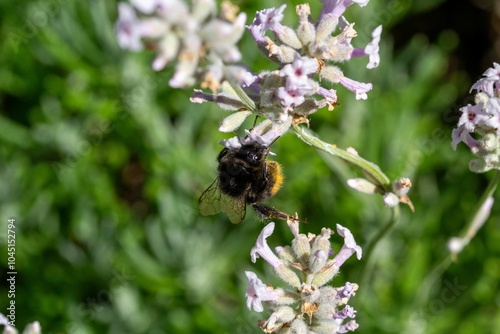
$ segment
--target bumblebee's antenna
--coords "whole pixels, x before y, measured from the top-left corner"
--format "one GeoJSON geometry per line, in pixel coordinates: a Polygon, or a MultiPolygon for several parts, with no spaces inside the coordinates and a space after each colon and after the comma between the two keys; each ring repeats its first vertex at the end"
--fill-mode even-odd
{"type": "Polygon", "coordinates": [[[253,129],[254,128],[255,128],[257,121],[259,117],[259,115],[256,115],[254,122],[252,126],[252,131],[253,129]]]}

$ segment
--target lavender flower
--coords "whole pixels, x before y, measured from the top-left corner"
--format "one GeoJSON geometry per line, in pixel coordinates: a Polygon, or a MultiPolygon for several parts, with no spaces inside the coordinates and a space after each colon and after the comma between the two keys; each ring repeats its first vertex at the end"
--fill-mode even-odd
{"type": "Polygon", "coordinates": [[[258,12],[252,24],[248,27],[259,47],[270,59],[281,64],[288,64],[294,62],[299,56],[305,61],[318,61],[317,71],[320,78],[335,83],[340,83],[350,90],[356,93],[357,99],[366,99],[366,93],[372,88],[371,84],[364,84],[345,77],[339,68],[329,63],[339,63],[347,61],[354,57],[369,56],[369,63],[367,68],[373,68],[378,66],[380,59],[378,53],[379,49],[378,45],[380,38],[382,27],[377,27],[372,34],[373,39],[365,48],[354,48],[350,42],[357,34],[352,24],[348,23],[342,15],[348,6],[355,2],[357,2],[362,6],[366,5],[367,1],[323,1],[324,5],[319,19],[313,24],[310,15],[310,9],[308,4],[299,5],[296,9],[299,20],[298,28],[294,29],[281,25],[282,15],[285,4],[278,9],[273,8],[258,12]],[[277,44],[270,38],[265,35],[266,30],[270,30],[281,44],[277,44]],[[331,36],[338,28],[339,32],[336,36],[331,36]]]}
{"type": "Polygon", "coordinates": [[[152,65],[153,69],[157,71],[161,70],[171,62],[177,61],[176,70],[173,77],[169,82],[170,86],[178,88],[190,86],[200,81],[202,87],[217,91],[223,80],[232,80],[239,83],[248,80],[248,72],[245,68],[231,64],[241,60],[241,54],[236,45],[243,33],[246,17],[244,13],[237,14],[238,8],[227,2],[223,3],[221,13],[215,16],[216,4],[214,0],[192,1],[190,7],[183,0],[149,0],[145,1],[131,0],[132,4],[120,3],[118,8],[119,14],[118,21],[116,25],[116,33],[120,47],[134,51],[139,51],[143,49],[145,44],[157,50],[157,55],[152,65]],[[202,61],[207,62],[209,66],[202,66],[202,61]]]}
{"type": "Polygon", "coordinates": [[[471,92],[476,89],[475,101],[474,105],[469,104],[459,109],[462,113],[456,128],[452,131],[452,146],[455,151],[457,146],[461,141],[471,149],[471,152],[478,157],[470,162],[469,167],[473,172],[485,172],[491,169],[500,169],[500,141],[499,137],[500,133],[500,64],[494,63],[492,68],[488,69],[478,81],[471,88],[471,92]]]}
{"type": "MultiPolygon", "coordinates": [[[[274,123],[289,124],[308,123],[308,116],[326,106],[330,111],[338,104],[336,90],[324,86],[327,82],[340,84],[355,94],[357,99],[367,99],[367,94],[372,88],[371,83],[362,83],[345,76],[341,69],[336,65],[348,61],[354,57],[369,57],[367,68],[376,68],[380,61],[378,45],[382,30],[381,25],[372,32],[372,41],[364,47],[356,48],[351,44],[352,39],[357,36],[353,23],[348,23],[342,15],[348,7],[354,3],[364,6],[368,1],[330,1],[325,0],[318,20],[313,20],[310,16],[310,8],[307,3],[296,7],[299,23],[295,29],[281,24],[284,17],[283,12],[286,5],[257,12],[254,21],[247,27],[260,50],[271,60],[279,64],[279,69],[272,71],[265,71],[252,76],[247,74],[244,82],[239,88],[232,85],[222,85],[219,94],[207,94],[197,90],[190,101],[197,103],[216,102],[223,109],[238,111],[235,116],[231,115],[221,123],[221,131],[228,132],[233,131],[239,127],[247,116],[253,113],[270,120],[274,123]],[[268,37],[269,32],[274,38],[268,37]]],[[[282,128],[283,134],[288,128],[282,128]]]]}
{"type": "Polygon", "coordinates": [[[273,288],[268,288],[257,276],[254,272],[246,271],[245,273],[249,281],[249,283],[246,290],[247,306],[249,309],[253,309],[257,312],[262,312],[263,310],[262,301],[272,301],[277,299],[278,297],[273,288]]]}
{"type": "Polygon", "coordinates": [[[308,234],[307,236],[299,233],[299,226],[297,221],[288,221],[288,225],[294,236],[291,246],[276,247],[277,256],[270,248],[266,240],[272,233],[274,228],[274,223],[268,224],[263,230],[251,254],[253,263],[258,255],[263,258],[273,267],[279,278],[293,288],[292,290],[267,286],[252,272],[245,272],[249,281],[246,294],[248,308],[261,313],[266,305],[271,311],[269,318],[260,322],[259,326],[266,333],[305,333],[309,332],[320,333],[344,333],[355,330],[358,326],[354,319],[357,312],[347,304],[350,297],[354,296],[358,288],[357,284],[347,282],[344,286],[335,288],[327,285],[335,276],[344,262],[355,253],[360,260],[362,250],[356,243],[350,231],[346,228],[337,224],[337,231],[344,239],[344,246],[332,260],[328,257],[333,253],[329,240],[334,231],[324,227],[319,235],[308,234]],[[302,274],[296,275],[296,270],[302,274]]]}

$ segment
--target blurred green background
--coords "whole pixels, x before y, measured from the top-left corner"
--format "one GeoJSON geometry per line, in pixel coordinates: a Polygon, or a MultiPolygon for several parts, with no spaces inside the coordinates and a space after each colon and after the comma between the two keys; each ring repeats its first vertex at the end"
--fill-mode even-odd
{"type": "MultiPolygon", "coordinates": [[[[216,157],[221,148],[217,141],[229,137],[217,131],[218,123],[227,113],[212,105],[192,105],[189,100],[192,90],[174,90],[166,86],[173,69],[158,73],[151,71],[152,52],[132,53],[118,49],[113,29],[117,14],[116,2],[50,0],[28,1],[3,0],[0,6],[0,110],[0,312],[7,314],[7,218],[16,218],[16,326],[21,330],[28,322],[39,320],[45,333],[258,333],[257,320],[267,316],[247,310],[244,295],[247,282],[243,270],[255,270],[265,283],[278,283],[263,261],[251,264],[249,252],[264,225],[250,210],[243,224],[233,226],[224,215],[201,217],[197,210],[197,198],[216,176],[216,157]]],[[[322,110],[311,117],[311,127],[324,140],[344,148],[352,146],[364,157],[378,164],[392,178],[410,176],[414,185],[410,194],[416,209],[413,214],[405,206],[396,228],[378,244],[370,258],[370,270],[361,277],[368,255],[359,261],[351,257],[333,283],[358,282],[361,288],[351,302],[358,311],[359,333],[493,333],[500,328],[500,202],[494,206],[490,219],[456,261],[433,280],[428,276],[447,254],[446,241],[464,228],[492,174],[474,175],[467,168],[471,154],[462,143],[455,153],[450,146],[451,131],[458,119],[457,109],[468,100],[468,88],[499,57],[493,46],[498,44],[498,19],[492,11],[494,1],[371,1],[366,8],[349,8],[347,15],[360,34],[353,44],[361,47],[369,41],[369,32],[379,24],[384,24],[380,67],[366,71],[366,59],[357,59],[341,66],[348,77],[375,85],[367,101],[356,101],[353,94],[338,86],[340,106],[333,111],[322,110]]],[[[309,222],[301,230],[316,233],[337,223],[349,227],[362,247],[389,221],[390,213],[379,197],[360,194],[346,187],[346,179],[362,175],[358,169],[314,150],[289,132],[272,147],[287,176],[283,189],[268,203],[288,212],[297,212],[309,222]]],[[[254,70],[275,68],[257,52],[247,32],[240,44],[246,62],[254,70]]],[[[256,10],[282,4],[277,2],[236,0],[251,22],[256,10]]],[[[280,222],[269,242],[273,246],[286,244],[293,238],[284,223],[280,222]]],[[[294,7],[304,1],[287,1],[286,22],[295,23],[294,7]]],[[[336,235],[332,237],[333,248],[339,250],[343,241],[336,235]]],[[[318,14],[320,2],[311,1],[313,16],[318,14]]]]}

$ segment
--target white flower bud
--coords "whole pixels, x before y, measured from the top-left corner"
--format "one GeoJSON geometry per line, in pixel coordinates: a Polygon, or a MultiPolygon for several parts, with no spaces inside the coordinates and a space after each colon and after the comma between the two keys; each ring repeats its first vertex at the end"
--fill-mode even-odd
{"type": "Polygon", "coordinates": [[[227,133],[227,132],[231,132],[237,129],[245,120],[251,113],[250,111],[241,111],[232,114],[226,117],[221,123],[219,127],[219,131],[227,133]]]}
{"type": "Polygon", "coordinates": [[[297,334],[305,334],[310,333],[308,326],[304,320],[298,319],[298,318],[294,320],[293,321],[290,326],[291,332],[297,334]]]}
{"type": "Polygon", "coordinates": [[[313,42],[316,37],[316,30],[314,25],[309,21],[310,9],[309,4],[304,4],[296,6],[296,11],[300,21],[299,25],[297,29],[297,36],[304,46],[306,46],[310,43],[313,42]]]}
{"type": "Polygon", "coordinates": [[[394,192],[400,197],[406,195],[409,191],[412,186],[411,180],[408,178],[402,177],[404,178],[399,178],[395,183],[393,187],[394,192]]]}
{"type": "Polygon", "coordinates": [[[324,269],[319,272],[315,274],[311,284],[315,286],[321,286],[327,283],[338,273],[339,269],[339,267],[335,265],[335,261],[331,260],[324,265],[324,269]]]}
{"type": "Polygon", "coordinates": [[[339,21],[338,17],[333,15],[330,13],[323,16],[317,27],[316,34],[316,41],[322,41],[326,39],[326,38],[330,36],[337,26],[339,21]]]}
{"type": "Polygon", "coordinates": [[[339,327],[339,325],[334,321],[324,319],[326,320],[316,322],[312,327],[311,329],[316,333],[338,333],[339,327]]]}
{"type": "Polygon", "coordinates": [[[492,169],[492,166],[488,166],[483,159],[474,159],[469,162],[469,168],[472,172],[477,173],[484,173],[492,169]]]}
{"type": "Polygon", "coordinates": [[[333,83],[339,83],[344,74],[342,72],[338,67],[334,66],[323,66],[321,70],[320,75],[321,78],[333,83]]]}
{"type": "Polygon", "coordinates": [[[488,133],[483,136],[483,137],[479,142],[484,150],[490,152],[499,148],[499,139],[496,133],[488,133]]]}
{"type": "Polygon", "coordinates": [[[271,44],[270,44],[266,47],[269,52],[269,56],[278,59],[280,63],[285,64],[292,63],[295,58],[297,51],[294,49],[290,47],[285,45],[279,46],[273,43],[271,44]]]}
{"type": "Polygon", "coordinates": [[[304,263],[306,263],[306,262],[310,255],[311,251],[309,240],[304,234],[300,234],[293,240],[292,244],[293,250],[298,260],[304,263]]]}
{"type": "Polygon", "coordinates": [[[394,207],[399,204],[399,197],[395,194],[391,192],[387,192],[389,193],[384,194],[383,199],[385,205],[389,207],[394,207]]]}
{"type": "Polygon", "coordinates": [[[312,273],[316,273],[320,271],[325,265],[328,258],[328,255],[322,250],[316,250],[313,255],[310,256],[309,261],[309,271],[312,273]]]}
{"type": "Polygon", "coordinates": [[[276,35],[280,40],[282,42],[291,47],[295,49],[300,49],[302,48],[302,44],[298,37],[296,33],[292,28],[285,26],[280,26],[279,29],[275,29],[274,31],[276,35]]]}
{"type": "Polygon", "coordinates": [[[274,312],[277,316],[277,319],[280,321],[285,323],[288,322],[292,321],[296,316],[294,309],[289,306],[281,306],[274,312]]]}
{"type": "Polygon", "coordinates": [[[300,280],[296,273],[291,269],[288,267],[284,265],[280,265],[276,267],[275,266],[275,271],[279,278],[282,280],[286,283],[293,287],[299,288],[300,286],[300,280]]]}
{"type": "Polygon", "coordinates": [[[279,246],[275,248],[275,250],[279,258],[285,262],[283,263],[292,263],[297,262],[294,252],[290,246],[281,247],[279,246]]]}
{"type": "Polygon", "coordinates": [[[447,246],[449,250],[452,254],[456,254],[460,253],[465,246],[464,240],[458,237],[452,237],[448,242],[447,246]]]}
{"type": "Polygon", "coordinates": [[[360,178],[355,178],[353,179],[348,179],[347,182],[348,186],[349,186],[355,190],[359,191],[359,192],[368,194],[372,194],[376,193],[377,188],[378,187],[366,179],[360,178]]]}

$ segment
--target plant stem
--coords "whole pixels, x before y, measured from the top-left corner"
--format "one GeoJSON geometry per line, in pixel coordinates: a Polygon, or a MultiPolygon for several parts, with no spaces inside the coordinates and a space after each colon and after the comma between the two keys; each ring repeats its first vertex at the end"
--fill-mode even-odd
{"type": "Polygon", "coordinates": [[[362,284],[367,283],[366,280],[368,279],[367,274],[369,271],[368,269],[371,264],[370,260],[376,246],[392,229],[396,224],[399,220],[400,216],[400,211],[399,206],[392,207],[391,217],[388,223],[381,229],[378,232],[368,243],[367,245],[363,247],[363,253],[365,257],[364,262],[365,262],[360,275],[362,284]]]}
{"type": "Polygon", "coordinates": [[[474,212],[475,212],[469,223],[466,227],[461,234],[461,238],[469,241],[473,238],[477,231],[481,226],[477,226],[477,220],[479,219],[479,215],[482,208],[486,201],[492,196],[496,189],[500,180],[500,170],[495,170],[493,177],[487,187],[476,207],[474,212]]]}
{"type": "Polygon", "coordinates": [[[500,171],[496,170],[488,186],[484,192],[476,206],[474,213],[471,217],[469,222],[459,235],[461,236],[451,238],[448,243],[448,247],[451,253],[451,258],[454,262],[458,255],[469,243],[489,217],[492,206],[494,202],[493,195],[497,187],[500,180],[500,171]]]}
{"type": "Polygon", "coordinates": [[[358,155],[339,148],[334,145],[324,142],[315,136],[303,126],[293,125],[294,129],[299,138],[308,144],[328,153],[338,157],[355,165],[360,167],[366,173],[371,177],[372,181],[376,181],[377,185],[386,191],[391,191],[391,183],[389,178],[382,172],[378,166],[373,163],[362,158],[358,155]]]}
{"type": "MultiPolygon", "coordinates": [[[[480,217],[482,209],[486,202],[494,193],[500,181],[500,171],[496,170],[494,175],[480,199],[469,222],[459,238],[461,241],[464,248],[475,235],[487,218],[487,216],[480,217]]],[[[414,309],[421,307],[426,303],[433,287],[436,286],[435,282],[452,263],[455,259],[458,252],[456,253],[446,254],[442,260],[437,264],[434,267],[423,280],[417,293],[414,305],[414,309]]]]}

